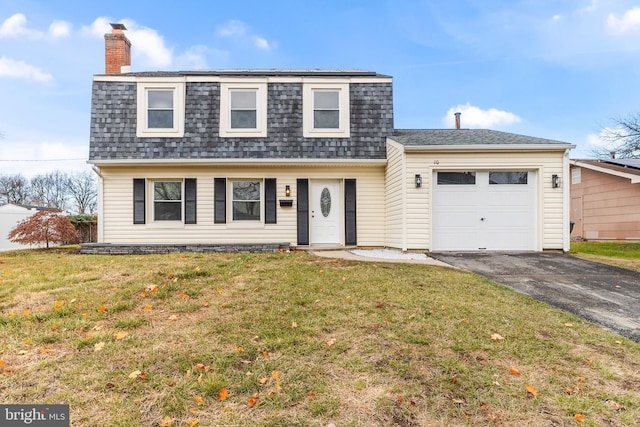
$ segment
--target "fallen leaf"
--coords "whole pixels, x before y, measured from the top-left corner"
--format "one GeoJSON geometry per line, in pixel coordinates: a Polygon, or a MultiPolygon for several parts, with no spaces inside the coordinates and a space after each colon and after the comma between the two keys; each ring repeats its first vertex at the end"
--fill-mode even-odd
{"type": "Polygon", "coordinates": [[[311,400],[312,399],[315,397],[315,393],[312,391],[308,393],[307,392],[306,397],[311,400]]]}
{"type": "Polygon", "coordinates": [[[491,335],[491,339],[494,340],[505,340],[503,339],[505,338],[500,335],[496,333],[495,333],[491,335]]]}
{"type": "Polygon", "coordinates": [[[3,360],[0,360],[0,369],[2,369],[4,367],[5,363],[3,360]]]}
{"type": "Polygon", "coordinates": [[[256,404],[258,400],[258,396],[257,393],[254,393],[251,398],[247,401],[247,405],[248,407],[252,407],[256,404]]]}
{"type": "Polygon", "coordinates": [[[145,290],[150,293],[154,293],[158,291],[158,286],[154,284],[151,284],[146,286],[145,290]]]}
{"type": "Polygon", "coordinates": [[[194,398],[196,402],[200,405],[202,405],[204,402],[203,398],[199,396],[197,396],[194,398]]]}
{"type": "Polygon", "coordinates": [[[198,383],[201,384],[203,383],[203,376],[204,375],[200,374],[197,380],[198,383]]]}
{"type": "Polygon", "coordinates": [[[132,372],[127,376],[132,379],[139,377],[138,376],[143,373],[142,372],[138,370],[132,372]]]}
{"type": "Polygon", "coordinates": [[[347,296],[345,299],[346,302],[350,302],[352,298],[351,296],[347,296]]]}
{"type": "Polygon", "coordinates": [[[336,339],[334,338],[332,338],[330,339],[326,342],[327,347],[328,346],[329,347],[333,346],[336,342],[336,339]]]}
{"type": "Polygon", "coordinates": [[[94,344],[94,352],[96,352],[100,351],[104,349],[105,344],[104,342],[101,342],[94,344]]]}
{"type": "Polygon", "coordinates": [[[572,327],[574,326],[573,323],[569,322],[565,323],[564,322],[564,326],[568,327],[572,327]]]}
{"type": "Polygon", "coordinates": [[[193,427],[197,426],[200,422],[200,420],[196,419],[198,420],[195,420],[188,424],[187,427],[193,427]]]}
{"type": "Polygon", "coordinates": [[[264,385],[268,382],[269,378],[267,377],[262,377],[264,378],[260,378],[258,381],[259,384],[264,385]]]}
{"type": "Polygon", "coordinates": [[[198,370],[204,370],[205,366],[203,363],[196,363],[195,365],[194,363],[194,368],[198,370]]]}
{"type": "Polygon", "coordinates": [[[27,309],[23,311],[22,314],[24,316],[28,316],[30,314],[30,310],[27,309]]]}
{"type": "Polygon", "coordinates": [[[64,306],[65,305],[65,301],[55,301],[54,306],[54,310],[58,310],[64,306]]]}
{"type": "Polygon", "coordinates": [[[279,376],[279,372],[277,371],[273,371],[272,374],[272,378],[277,379],[279,376]]]}
{"type": "Polygon", "coordinates": [[[114,336],[116,340],[123,340],[129,333],[126,331],[120,331],[115,333],[114,332],[114,336]]]}
{"type": "Polygon", "coordinates": [[[206,301],[206,300],[201,304],[205,307],[208,307],[210,305],[209,301],[206,301]]]}
{"type": "Polygon", "coordinates": [[[138,377],[139,378],[143,380],[146,379],[147,375],[147,373],[143,372],[139,374],[138,377]]]}
{"type": "Polygon", "coordinates": [[[397,395],[396,399],[398,403],[402,403],[403,402],[403,398],[402,395],[397,395]]]}
{"type": "Polygon", "coordinates": [[[297,328],[297,323],[296,321],[292,321],[291,326],[291,328],[295,328],[293,329],[297,328]]]}
{"type": "Polygon", "coordinates": [[[223,388],[219,390],[218,399],[216,400],[221,401],[223,401],[227,399],[228,395],[229,394],[227,389],[225,388],[223,388]]]}
{"type": "Polygon", "coordinates": [[[223,293],[223,289],[222,288],[218,288],[217,291],[218,294],[222,294],[223,293]]]}
{"type": "Polygon", "coordinates": [[[281,383],[278,381],[276,381],[275,387],[277,392],[281,391],[281,383]]]}
{"type": "Polygon", "coordinates": [[[235,348],[235,352],[237,353],[241,353],[245,351],[243,347],[241,346],[236,346],[235,348]]]}
{"type": "Polygon", "coordinates": [[[580,414],[576,414],[575,417],[576,421],[580,423],[584,423],[584,420],[582,415],[580,414]]]}
{"type": "Polygon", "coordinates": [[[141,292],[140,291],[139,296],[143,298],[147,298],[148,296],[149,295],[145,292],[141,292]]]}
{"type": "Polygon", "coordinates": [[[174,321],[178,319],[178,316],[174,314],[174,315],[169,316],[168,319],[169,320],[174,321]]]}
{"type": "Polygon", "coordinates": [[[520,371],[517,369],[513,367],[510,368],[510,373],[517,376],[521,375],[520,371]]]}
{"type": "Polygon", "coordinates": [[[169,427],[174,424],[174,420],[168,416],[165,416],[161,421],[160,426],[163,427],[169,427]]]}
{"type": "Polygon", "coordinates": [[[411,406],[415,406],[416,404],[417,403],[413,400],[411,400],[410,403],[411,406]]]}
{"type": "Polygon", "coordinates": [[[104,304],[102,305],[98,308],[98,312],[101,313],[102,313],[106,311],[106,307],[104,304]]]}
{"type": "Polygon", "coordinates": [[[537,396],[539,392],[538,391],[535,387],[529,384],[526,384],[525,387],[527,391],[528,392],[534,396],[537,396]]]}

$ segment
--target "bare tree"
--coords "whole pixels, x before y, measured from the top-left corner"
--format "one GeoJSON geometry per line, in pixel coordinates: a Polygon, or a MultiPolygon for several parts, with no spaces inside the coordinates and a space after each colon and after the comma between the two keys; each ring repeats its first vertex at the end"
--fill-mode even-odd
{"type": "Polygon", "coordinates": [[[615,152],[616,157],[623,158],[640,158],[640,113],[636,113],[628,116],[614,119],[614,126],[603,129],[600,136],[603,140],[610,143],[609,148],[601,148],[594,150],[594,155],[598,158],[603,158],[610,157],[612,152],[615,152]]]}
{"type": "Polygon", "coordinates": [[[88,171],[73,174],[68,177],[67,191],[71,200],[75,205],[75,211],[80,215],[96,213],[95,212],[97,205],[97,192],[95,175],[88,171]]]}
{"type": "Polygon", "coordinates": [[[30,182],[30,190],[32,203],[36,205],[63,210],[67,208],[67,191],[68,179],[67,175],[59,171],[55,171],[44,175],[37,175],[32,178],[30,182]]]}
{"type": "Polygon", "coordinates": [[[29,203],[29,182],[20,174],[15,174],[13,175],[0,175],[0,203],[10,203],[22,205],[25,205],[29,203]]]}

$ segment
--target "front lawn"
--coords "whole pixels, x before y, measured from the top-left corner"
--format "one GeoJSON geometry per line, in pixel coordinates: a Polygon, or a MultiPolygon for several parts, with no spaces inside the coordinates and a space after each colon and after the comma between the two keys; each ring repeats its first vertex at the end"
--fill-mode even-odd
{"type": "Polygon", "coordinates": [[[636,425],[640,415],[640,345],[519,294],[479,276],[457,270],[419,265],[358,262],[317,258],[302,252],[267,254],[183,254],[132,256],[85,256],[72,249],[0,253],[0,393],[3,403],[69,403],[73,425],[169,426],[339,426],[562,425],[636,425]]]}

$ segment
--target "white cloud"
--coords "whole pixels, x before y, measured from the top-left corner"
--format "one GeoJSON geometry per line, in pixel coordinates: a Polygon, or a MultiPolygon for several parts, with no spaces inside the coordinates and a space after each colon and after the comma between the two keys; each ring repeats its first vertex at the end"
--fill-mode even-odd
{"type": "Polygon", "coordinates": [[[562,19],[564,17],[560,14],[557,14],[552,17],[553,22],[554,21],[558,21],[562,19]]]}
{"type": "Polygon", "coordinates": [[[580,14],[590,13],[596,11],[598,4],[598,0],[591,0],[590,4],[587,6],[580,8],[575,11],[575,13],[580,14]]]}
{"type": "Polygon", "coordinates": [[[26,36],[30,38],[39,38],[43,36],[43,33],[39,31],[30,29],[26,27],[27,20],[24,14],[20,13],[17,13],[4,20],[0,26],[0,38],[7,37],[11,37],[16,38],[22,36],[26,36]]]}
{"type": "Polygon", "coordinates": [[[607,26],[613,33],[620,34],[631,32],[635,30],[640,30],[640,7],[635,7],[625,12],[622,18],[618,18],[614,13],[610,14],[607,19],[607,26]]]}
{"type": "Polygon", "coordinates": [[[50,81],[54,78],[52,75],[44,72],[40,69],[34,66],[28,64],[22,61],[18,61],[2,56],[0,59],[0,77],[21,78],[38,82],[45,83],[50,81]]]}
{"type": "Polygon", "coordinates": [[[217,31],[217,35],[222,38],[229,38],[240,42],[252,44],[255,47],[262,50],[268,51],[272,48],[272,44],[265,38],[252,32],[251,28],[243,22],[238,20],[230,20],[219,27],[217,31]]]}
{"type": "Polygon", "coordinates": [[[57,20],[52,22],[49,28],[49,34],[56,38],[61,37],[66,37],[70,36],[71,32],[71,24],[65,21],[57,20]]]}
{"type": "Polygon", "coordinates": [[[87,26],[83,26],[80,31],[83,36],[90,37],[94,37],[101,38],[107,33],[111,33],[110,20],[105,17],[98,17],[93,23],[87,26]]]}
{"type": "Polygon", "coordinates": [[[443,120],[446,127],[455,127],[455,118],[454,114],[458,112],[462,113],[461,120],[461,127],[466,128],[489,128],[521,122],[521,118],[513,113],[492,108],[485,110],[475,106],[470,105],[470,102],[465,104],[450,108],[443,120]]]}
{"type": "Polygon", "coordinates": [[[615,144],[611,139],[612,138],[607,138],[607,135],[617,134],[621,135],[625,135],[627,133],[625,129],[605,128],[597,134],[591,134],[587,135],[586,139],[587,145],[590,149],[601,150],[610,150],[614,148],[615,144]]]}

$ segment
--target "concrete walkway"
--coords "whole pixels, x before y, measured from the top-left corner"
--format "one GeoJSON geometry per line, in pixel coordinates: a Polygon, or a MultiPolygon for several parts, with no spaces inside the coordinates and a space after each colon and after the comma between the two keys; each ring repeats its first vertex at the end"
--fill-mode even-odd
{"type": "Polygon", "coordinates": [[[482,275],[522,293],[574,314],[636,341],[640,342],[640,273],[625,269],[588,261],[560,253],[541,252],[531,253],[500,253],[485,252],[481,253],[431,253],[433,257],[457,267],[482,275]]]}
{"type": "Polygon", "coordinates": [[[338,258],[358,261],[373,262],[407,263],[429,265],[452,268],[451,265],[433,258],[429,257],[423,260],[413,259],[406,259],[402,257],[402,252],[398,251],[398,257],[380,258],[373,256],[367,256],[357,255],[348,250],[338,249],[340,250],[330,250],[314,249],[309,252],[313,255],[328,258],[338,258]]]}

